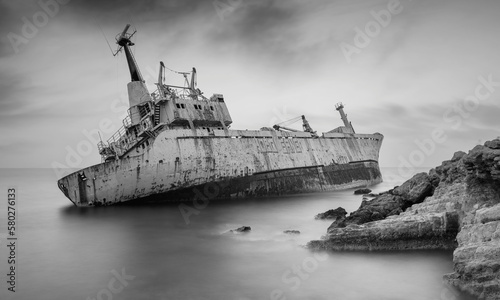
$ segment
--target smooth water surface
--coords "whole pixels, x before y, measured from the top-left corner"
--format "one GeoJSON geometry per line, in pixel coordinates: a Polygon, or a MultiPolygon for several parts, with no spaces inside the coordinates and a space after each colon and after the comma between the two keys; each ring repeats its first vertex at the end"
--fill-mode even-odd
{"type": "MultiPolygon", "coordinates": [[[[18,194],[17,292],[13,293],[7,290],[7,249],[3,235],[0,252],[0,265],[2,272],[0,299],[236,299],[337,299],[342,300],[401,299],[410,300],[467,299],[442,285],[442,275],[452,271],[452,251],[357,253],[311,252],[303,247],[308,241],[321,238],[331,222],[314,220],[316,214],[340,206],[351,212],[359,207],[362,197],[353,195],[353,190],[297,195],[275,198],[209,203],[204,209],[196,209],[193,203],[161,205],[77,208],[58,190],[54,171],[41,169],[3,169],[0,175],[3,198],[0,205],[0,234],[6,234],[6,186],[16,186],[18,194]],[[252,227],[251,232],[236,234],[228,231],[244,225],[252,227]],[[283,234],[283,230],[300,230],[300,235],[283,234]]],[[[373,187],[374,192],[384,191],[401,182],[388,181],[373,187]]]]}

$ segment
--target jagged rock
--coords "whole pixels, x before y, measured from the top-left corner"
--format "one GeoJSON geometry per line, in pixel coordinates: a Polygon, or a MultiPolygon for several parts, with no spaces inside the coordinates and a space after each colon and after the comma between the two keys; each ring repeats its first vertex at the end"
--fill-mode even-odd
{"type": "Polygon", "coordinates": [[[429,174],[434,181],[432,185],[437,186],[441,183],[441,181],[445,184],[452,183],[456,181],[461,181],[466,175],[466,170],[463,163],[463,159],[466,157],[465,152],[459,151],[454,154],[452,160],[443,161],[441,165],[431,170],[430,170],[429,174]]]}
{"type": "Polygon", "coordinates": [[[398,215],[402,213],[404,211],[400,208],[396,208],[396,209],[392,211],[387,215],[389,216],[398,215]]]}
{"type": "Polygon", "coordinates": [[[338,222],[333,224],[328,228],[343,227],[349,224],[354,224],[358,225],[377,220],[384,218],[390,214],[393,211],[403,206],[403,201],[401,197],[389,194],[384,194],[373,199],[369,201],[362,201],[360,208],[356,211],[350,214],[342,223],[338,222]],[[340,225],[335,227],[334,224],[340,225]]]}
{"type": "Polygon", "coordinates": [[[500,299],[500,204],[493,207],[480,209],[476,213],[475,223],[463,226],[457,237],[459,247],[454,252],[454,273],[445,275],[445,280],[457,287],[472,294],[480,297],[480,299],[500,299]]]}
{"type": "Polygon", "coordinates": [[[357,195],[363,194],[367,194],[372,192],[372,190],[367,188],[361,188],[363,189],[358,189],[354,191],[354,194],[357,195]]]}
{"type": "Polygon", "coordinates": [[[430,176],[426,173],[418,173],[409,180],[405,182],[400,186],[394,189],[392,193],[401,197],[407,206],[422,202],[426,197],[432,195],[434,188],[432,184],[430,176]]]}
{"type": "Polygon", "coordinates": [[[368,222],[380,220],[393,215],[397,215],[413,204],[422,202],[424,198],[432,194],[434,190],[430,176],[425,173],[419,173],[400,186],[394,188],[391,192],[383,193],[371,200],[363,198],[363,200],[358,210],[350,214],[345,220],[337,221],[331,224],[328,230],[332,228],[341,228],[351,224],[361,225],[368,222]]]}
{"type": "MultiPolygon", "coordinates": [[[[500,149],[483,146],[478,145],[470,151],[467,155],[463,160],[465,168],[470,175],[479,179],[484,180],[500,180],[500,149]]],[[[499,139],[485,143],[490,145],[495,143],[493,146],[500,142],[499,139]]]]}
{"type": "Polygon", "coordinates": [[[485,142],[484,146],[489,148],[492,149],[500,149],[500,139],[496,139],[494,140],[485,142]]]}
{"type": "Polygon", "coordinates": [[[251,227],[249,226],[243,226],[236,229],[232,230],[229,231],[232,232],[239,232],[237,233],[247,232],[251,231],[251,227]]]}
{"type": "Polygon", "coordinates": [[[312,249],[345,250],[369,251],[378,250],[404,250],[427,249],[452,249],[456,248],[455,237],[458,231],[458,213],[452,213],[444,212],[442,213],[430,213],[423,215],[412,215],[408,214],[397,219],[393,218],[389,218],[376,222],[371,222],[361,225],[350,225],[344,228],[329,229],[329,238],[325,240],[315,241],[311,241],[307,246],[312,249]]]}
{"type": "Polygon", "coordinates": [[[456,151],[451,160],[445,161],[439,166],[431,170],[428,175],[424,173],[418,174],[400,186],[384,193],[370,201],[363,201],[359,209],[352,213],[341,222],[335,222],[328,228],[327,235],[320,240],[311,242],[307,245],[313,249],[346,250],[402,250],[425,249],[451,249],[456,247],[454,254],[454,273],[445,275],[445,279],[448,283],[481,299],[490,300],[500,300],[500,139],[486,142],[483,146],[477,146],[467,153],[456,151]]]}
{"type": "Polygon", "coordinates": [[[347,214],[347,212],[344,208],[340,207],[336,208],[338,209],[332,209],[327,211],[323,213],[320,213],[315,216],[315,219],[319,219],[324,220],[326,219],[335,221],[339,219],[344,219],[347,214]]]}
{"type": "Polygon", "coordinates": [[[299,232],[301,231],[295,230],[286,230],[284,231],[283,232],[283,233],[288,234],[296,235],[301,233],[299,232]]]}
{"type": "Polygon", "coordinates": [[[456,152],[455,152],[451,160],[451,162],[456,162],[463,158],[466,154],[466,153],[462,151],[458,151],[456,152]]]}

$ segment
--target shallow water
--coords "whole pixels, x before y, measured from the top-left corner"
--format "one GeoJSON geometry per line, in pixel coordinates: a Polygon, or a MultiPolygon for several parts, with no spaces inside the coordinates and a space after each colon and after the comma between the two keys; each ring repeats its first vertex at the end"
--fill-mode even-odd
{"type": "MultiPolygon", "coordinates": [[[[452,272],[452,251],[389,252],[377,253],[313,253],[303,247],[308,241],[321,238],[331,222],[314,220],[316,214],[342,205],[349,213],[359,207],[362,197],[353,195],[353,190],[299,195],[243,201],[212,202],[202,209],[195,209],[192,203],[186,203],[192,214],[183,216],[178,204],[139,206],[123,206],[92,208],[75,208],[57,188],[55,175],[51,170],[37,169],[2,169],[0,175],[0,186],[3,190],[0,208],[0,235],[6,232],[7,186],[15,186],[18,192],[18,228],[16,293],[8,292],[6,279],[8,253],[3,235],[0,251],[0,267],[2,271],[2,282],[0,286],[0,299],[246,299],[340,299],[345,300],[384,299],[425,300],[450,299],[469,299],[442,285],[442,274],[452,272]],[[239,234],[227,232],[244,225],[252,226],[251,232],[239,234]],[[282,232],[288,229],[299,230],[301,235],[287,235],[282,232]]],[[[390,180],[371,188],[376,192],[387,190],[400,182],[390,180]]]]}

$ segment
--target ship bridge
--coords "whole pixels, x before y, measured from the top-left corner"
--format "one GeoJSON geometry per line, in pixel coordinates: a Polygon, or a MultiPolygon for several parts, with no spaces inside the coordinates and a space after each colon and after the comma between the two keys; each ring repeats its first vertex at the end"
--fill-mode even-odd
{"type": "Polygon", "coordinates": [[[180,72],[169,69],[161,62],[158,77],[157,90],[150,94],[146,86],[138,65],[130,48],[134,44],[130,41],[135,32],[127,33],[131,25],[127,25],[121,34],[117,35],[116,42],[119,46],[114,55],[124,50],[132,80],[127,84],[129,100],[129,107],[127,116],[123,121],[123,126],[105,142],[98,142],[98,149],[104,161],[118,159],[130,154],[139,154],[143,152],[160,132],[165,130],[186,129],[191,129],[194,133],[198,130],[206,130],[210,133],[217,129],[222,130],[227,130],[232,122],[232,120],[222,94],[214,94],[209,98],[205,97],[196,84],[197,74],[195,67],[191,72],[180,72]],[[185,81],[184,86],[178,86],[165,84],[165,73],[167,69],[184,77],[185,81]]]}
{"type": "Polygon", "coordinates": [[[175,128],[192,129],[201,128],[210,131],[213,129],[227,129],[232,122],[231,118],[222,94],[213,94],[210,98],[206,98],[200,90],[196,86],[196,79],[197,73],[194,67],[191,72],[179,72],[171,70],[169,71],[183,75],[185,79],[185,86],[179,86],[164,84],[165,72],[166,67],[160,61],[160,69],[157,84],[158,88],[152,95],[154,100],[160,107],[160,122],[164,123],[170,128],[175,128]],[[191,80],[188,75],[191,75],[191,80]]]}

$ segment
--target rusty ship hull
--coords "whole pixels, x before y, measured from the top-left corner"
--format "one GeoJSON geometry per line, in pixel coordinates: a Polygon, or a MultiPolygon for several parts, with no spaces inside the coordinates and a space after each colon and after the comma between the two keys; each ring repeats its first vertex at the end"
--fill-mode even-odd
{"type": "Polygon", "coordinates": [[[60,179],[58,183],[65,195],[77,206],[92,206],[109,205],[128,201],[159,202],[241,198],[343,189],[371,185],[382,181],[378,163],[379,150],[384,136],[378,134],[359,134],[327,133],[316,139],[302,133],[271,131],[259,131],[217,130],[210,134],[200,131],[194,136],[192,130],[183,131],[165,131],[156,138],[149,150],[138,156],[111,161],[86,168],[60,179]]]}
{"type": "Polygon", "coordinates": [[[166,67],[160,61],[157,90],[150,94],[131,50],[133,33],[128,33],[128,26],[117,36],[118,52],[125,51],[131,79],[128,84],[129,108],[122,127],[105,142],[101,141],[97,146],[102,158],[102,163],[79,170],[58,180],[58,186],[67,198],[77,206],[99,206],[130,202],[149,202],[194,201],[210,199],[227,199],[279,195],[295,193],[333,190],[371,185],[382,181],[378,164],[379,152],[383,139],[382,134],[357,134],[344,112],[342,102],[334,107],[339,112],[344,125],[319,135],[313,130],[304,116],[297,117],[293,121],[303,120],[303,131],[290,128],[285,122],[256,130],[234,130],[230,128],[232,120],[223,95],[214,93],[209,99],[196,86],[196,68],[189,72],[173,72],[183,75],[185,80],[184,86],[164,84],[166,67]]]}

